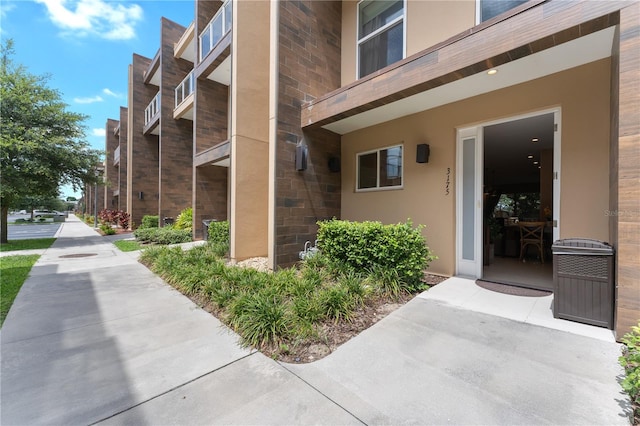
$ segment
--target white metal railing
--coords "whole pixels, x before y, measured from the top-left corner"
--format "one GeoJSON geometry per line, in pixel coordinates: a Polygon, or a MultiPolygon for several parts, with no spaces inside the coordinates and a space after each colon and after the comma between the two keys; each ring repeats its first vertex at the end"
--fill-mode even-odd
{"type": "Polygon", "coordinates": [[[199,37],[200,45],[200,60],[206,57],[209,52],[214,48],[227,32],[231,29],[232,23],[232,0],[227,0],[218,11],[206,27],[199,37]]]}
{"type": "Polygon", "coordinates": [[[120,160],[120,146],[118,146],[114,151],[114,164],[118,164],[120,160]]]}
{"type": "Polygon", "coordinates": [[[160,93],[158,92],[151,101],[148,105],[145,110],[145,125],[147,125],[154,117],[159,111],[160,107],[160,93]]]}
{"type": "Polygon", "coordinates": [[[176,87],[175,92],[175,108],[181,105],[188,96],[193,93],[194,87],[193,71],[191,71],[180,84],[176,87]]]}

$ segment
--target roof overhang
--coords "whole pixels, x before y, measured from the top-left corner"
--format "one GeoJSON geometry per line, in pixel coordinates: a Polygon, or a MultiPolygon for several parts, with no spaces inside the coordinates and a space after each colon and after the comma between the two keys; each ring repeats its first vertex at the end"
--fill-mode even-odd
{"type": "Polygon", "coordinates": [[[323,128],[339,134],[343,134],[456,101],[535,79],[610,56],[618,18],[617,11],[629,3],[621,2],[583,2],[571,3],[553,1],[536,5],[505,20],[496,22],[489,26],[478,26],[462,34],[315,100],[302,107],[301,124],[303,128],[323,128]],[[497,74],[488,76],[486,71],[496,68],[497,74]]]}

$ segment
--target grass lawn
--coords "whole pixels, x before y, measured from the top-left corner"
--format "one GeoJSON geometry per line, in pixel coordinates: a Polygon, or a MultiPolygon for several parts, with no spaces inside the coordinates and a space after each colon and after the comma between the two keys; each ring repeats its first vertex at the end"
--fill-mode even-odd
{"type": "Polygon", "coordinates": [[[38,239],[12,240],[11,239],[8,243],[0,244],[0,252],[11,251],[27,250],[38,249],[45,249],[50,247],[56,239],[54,238],[40,238],[38,239]]]}
{"type": "Polygon", "coordinates": [[[40,256],[38,255],[26,255],[22,256],[16,255],[3,257],[0,261],[0,327],[4,321],[14,300],[27,277],[32,267],[40,256]]]}
{"type": "Polygon", "coordinates": [[[134,240],[117,240],[119,241],[114,241],[113,244],[117,247],[123,252],[127,252],[139,250],[142,248],[139,242],[134,240]]]}

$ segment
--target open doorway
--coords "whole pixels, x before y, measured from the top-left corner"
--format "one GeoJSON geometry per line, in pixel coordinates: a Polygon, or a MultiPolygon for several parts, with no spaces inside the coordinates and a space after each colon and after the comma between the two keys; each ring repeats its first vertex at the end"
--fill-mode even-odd
{"type": "Polygon", "coordinates": [[[551,245],[553,240],[554,176],[554,146],[555,120],[553,111],[539,115],[491,125],[483,127],[483,169],[482,258],[482,276],[484,280],[543,290],[551,290],[553,286],[553,275],[551,245]]]}

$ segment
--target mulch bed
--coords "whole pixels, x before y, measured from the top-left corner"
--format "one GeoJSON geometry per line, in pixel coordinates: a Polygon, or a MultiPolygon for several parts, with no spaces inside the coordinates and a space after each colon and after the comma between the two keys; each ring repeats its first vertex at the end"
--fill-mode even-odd
{"type": "MultiPolygon", "coordinates": [[[[355,311],[349,321],[326,321],[319,326],[321,338],[295,343],[286,342],[286,351],[279,345],[271,345],[258,349],[265,355],[282,362],[293,363],[309,363],[325,357],[334,351],[341,345],[379,321],[414,298],[418,293],[411,294],[402,293],[394,299],[380,297],[370,300],[355,311]]],[[[204,310],[219,318],[221,313],[211,302],[201,297],[189,297],[204,310]]],[[[447,277],[425,273],[423,281],[430,286],[434,286],[447,279],[447,277]]]]}

